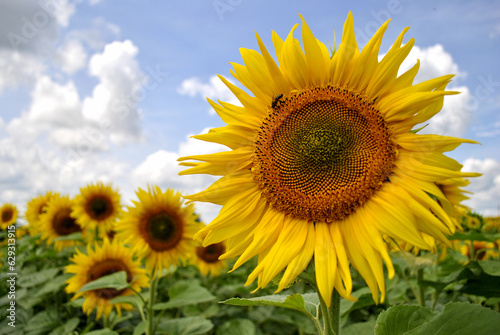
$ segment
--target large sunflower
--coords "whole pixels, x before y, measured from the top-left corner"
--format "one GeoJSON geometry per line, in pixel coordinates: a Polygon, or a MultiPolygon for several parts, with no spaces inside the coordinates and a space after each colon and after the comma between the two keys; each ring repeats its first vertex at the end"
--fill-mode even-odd
{"type": "Polygon", "coordinates": [[[134,206],[127,206],[128,210],[124,215],[117,228],[118,238],[132,246],[133,250],[138,252],[139,257],[145,258],[146,268],[150,271],[155,270],[160,271],[165,268],[178,264],[180,260],[188,260],[194,246],[193,236],[197,231],[198,226],[194,212],[193,205],[183,206],[183,200],[180,194],[172,189],[168,189],[164,192],[156,185],[154,188],[149,187],[147,192],[139,188],[136,193],[139,201],[133,201],[134,206]]]}
{"type": "Polygon", "coordinates": [[[40,229],[42,233],[42,239],[47,240],[47,244],[54,244],[54,248],[59,251],[66,247],[72,246],[79,243],[74,240],[56,240],[57,238],[66,236],[78,232],[85,233],[72,216],[70,215],[73,208],[73,201],[67,196],[61,196],[56,194],[48,202],[45,214],[41,216],[40,229]]]}
{"type": "Polygon", "coordinates": [[[74,208],[71,214],[77,221],[80,226],[85,229],[95,230],[97,227],[100,233],[109,231],[113,228],[113,224],[118,218],[121,212],[120,195],[117,190],[113,189],[110,184],[105,185],[101,182],[97,182],[96,184],[92,184],[80,189],[80,194],[75,197],[74,203],[74,208]]]}
{"type": "Polygon", "coordinates": [[[3,230],[7,229],[7,227],[17,222],[16,221],[18,216],[18,211],[16,206],[7,202],[0,207],[0,228],[3,230]]]}
{"type": "Polygon", "coordinates": [[[39,195],[31,199],[27,204],[27,208],[25,214],[26,219],[28,222],[30,233],[30,235],[35,235],[41,232],[40,228],[41,218],[45,213],[47,208],[47,204],[54,194],[50,190],[43,195],[39,195]]]}
{"type": "Polygon", "coordinates": [[[114,306],[120,316],[122,308],[131,311],[132,305],[123,303],[113,304],[109,300],[121,296],[126,296],[134,294],[133,290],[140,291],[142,287],[148,287],[149,281],[145,269],[141,268],[140,260],[134,260],[132,251],[117,241],[111,242],[105,239],[101,247],[96,243],[92,249],[91,244],[87,245],[87,254],[83,254],[77,249],[75,255],[70,259],[74,264],[66,266],[66,272],[74,274],[67,282],[66,292],[75,294],[72,301],[82,296],[86,298],[82,307],[84,312],[90,314],[95,308],[97,313],[96,318],[99,319],[103,313],[107,317],[111,312],[114,306]],[[112,274],[121,271],[125,271],[127,275],[127,280],[131,285],[132,289],[125,289],[119,290],[111,288],[100,289],[82,292],[78,292],[84,285],[101,277],[112,274]]]}
{"type": "Polygon", "coordinates": [[[473,173],[462,173],[460,164],[442,153],[454,149],[461,143],[474,141],[436,135],[421,135],[411,130],[417,125],[428,120],[441,109],[444,96],[457,93],[444,90],[453,76],[449,75],[412,85],[420,62],[398,77],[398,70],[414,44],[413,38],[402,46],[405,29],[382,59],[378,60],[379,48],[389,21],[384,23],[360,52],[355,37],[351,12],[345,22],[341,45],[331,55],[327,47],[316,39],[302,18],[302,45],[293,36],[296,24],[284,42],[275,32],[272,37],[278,65],[257,35],[260,52],[241,48],[244,65],[234,64],[233,76],[251,92],[253,96],[220,77],[241,103],[242,107],[223,102],[209,102],[227,125],[194,138],[227,145],[232,150],[213,154],[181,157],[182,165],[191,167],[180,174],[204,173],[223,176],[206,190],[187,197],[193,201],[207,201],[223,206],[219,214],[199,235],[206,234],[204,246],[227,240],[225,258],[241,255],[234,268],[258,254],[259,264],[249,276],[247,285],[258,277],[258,287],[264,287],[281,271],[286,268],[277,290],[281,290],[306,268],[313,256],[319,291],[329,306],[333,289],[348,298],[352,289],[349,262],[363,276],[376,301],[383,299],[385,291],[383,265],[384,259],[390,277],[395,272],[380,233],[425,249],[430,248],[422,237],[421,232],[442,240],[456,229],[448,215],[429,194],[442,196],[435,183],[442,180],[478,175],[473,173]]]}

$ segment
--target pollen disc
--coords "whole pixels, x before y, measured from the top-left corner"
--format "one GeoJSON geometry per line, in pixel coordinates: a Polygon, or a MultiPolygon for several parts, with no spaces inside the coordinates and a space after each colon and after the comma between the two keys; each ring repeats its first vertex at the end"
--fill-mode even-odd
{"type": "Polygon", "coordinates": [[[351,214],[377,191],[393,169],[396,156],[396,147],[392,139],[386,122],[377,109],[360,94],[339,87],[327,86],[297,92],[281,99],[280,104],[276,104],[264,120],[257,135],[254,159],[253,175],[270,205],[277,210],[297,218],[313,222],[330,222],[343,219],[351,214]]]}

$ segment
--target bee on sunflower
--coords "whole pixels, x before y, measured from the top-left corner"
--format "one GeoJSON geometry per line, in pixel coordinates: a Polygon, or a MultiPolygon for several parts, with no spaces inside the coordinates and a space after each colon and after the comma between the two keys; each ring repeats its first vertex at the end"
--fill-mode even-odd
{"type": "Polygon", "coordinates": [[[191,201],[203,201],[223,205],[219,215],[195,237],[205,236],[203,246],[226,241],[226,252],[221,258],[240,256],[234,268],[258,255],[258,264],[248,278],[247,285],[258,279],[258,287],[263,288],[283,270],[277,291],[282,290],[313,261],[318,291],[328,307],[335,291],[345,298],[351,298],[352,284],[350,266],[354,267],[365,279],[375,301],[383,301],[385,293],[383,262],[391,278],[395,273],[382,234],[422,249],[430,248],[422,233],[448,244],[446,235],[453,233],[456,228],[450,217],[431,195],[440,194],[436,182],[454,178],[474,177],[479,174],[461,172],[462,165],[443,154],[463,143],[478,143],[467,139],[415,133],[414,127],[428,120],[441,110],[445,96],[459,93],[444,90],[454,75],[447,75],[417,84],[413,81],[419,69],[419,62],[406,72],[398,76],[398,70],[414,44],[413,38],[402,45],[407,27],[379,62],[379,49],[389,21],[383,24],[361,51],[357,46],[352,15],[350,12],[344,26],[341,44],[332,53],[312,33],[302,16],[302,45],[293,35],[297,24],[283,41],[274,31],[272,37],[277,63],[256,33],[259,50],[241,49],[244,65],[234,64],[232,74],[251,94],[219,76],[241,103],[242,107],[224,102],[208,101],[226,125],[194,138],[225,145],[232,150],[213,154],[185,156],[178,160],[189,169],[182,171],[182,175],[203,173],[222,177],[204,191],[185,197],[191,201]]]}

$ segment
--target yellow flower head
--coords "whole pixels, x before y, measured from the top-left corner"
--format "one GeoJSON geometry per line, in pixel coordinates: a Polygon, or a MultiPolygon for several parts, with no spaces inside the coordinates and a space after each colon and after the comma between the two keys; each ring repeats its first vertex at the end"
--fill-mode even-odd
{"type": "Polygon", "coordinates": [[[101,182],[97,182],[96,185],[92,184],[80,189],[80,194],[75,197],[74,204],[74,208],[71,214],[77,221],[78,224],[84,229],[95,230],[97,227],[99,231],[101,233],[111,230],[113,228],[113,224],[119,217],[121,213],[120,196],[117,190],[113,189],[110,184],[105,185],[101,182]]]}
{"type": "Polygon", "coordinates": [[[114,307],[121,316],[121,309],[130,310],[134,307],[130,304],[122,303],[113,304],[109,301],[117,297],[131,295],[135,293],[129,288],[120,290],[109,288],[99,289],[90,291],[78,292],[83,286],[90,282],[119,271],[125,271],[127,275],[127,280],[131,285],[132,289],[140,291],[142,287],[147,287],[149,284],[148,276],[143,268],[141,268],[140,260],[134,260],[132,251],[117,241],[111,242],[105,239],[101,246],[96,243],[93,248],[87,244],[87,254],[82,253],[77,249],[75,255],[70,259],[73,264],[66,266],[66,272],[75,274],[67,280],[66,292],[75,294],[72,299],[73,300],[83,296],[85,301],[82,307],[85,313],[89,314],[95,309],[97,313],[96,318],[98,319],[103,315],[107,318],[114,307]]]}
{"type": "Polygon", "coordinates": [[[25,215],[29,225],[30,235],[35,235],[41,232],[40,228],[41,218],[46,212],[48,202],[54,194],[50,190],[43,195],[39,195],[31,199],[27,204],[27,209],[25,215]]]}
{"type": "Polygon", "coordinates": [[[193,236],[196,232],[198,226],[195,220],[193,205],[183,206],[183,201],[180,194],[172,189],[168,189],[164,192],[156,185],[154,188],[149,187],[147,192],[139,188],[136,193],[139,201],[133,201],[134,206],[130,206],[117,226],[118,238],[126,243],[129,243],[139,256],[145,259],[148,271],[166,269],[173,265],[179,264],[179,260],[188,260],[194,246],[193,236]]]}
{"type": "Polygon", "coordinates": [[[18,216],[18,211],[16,206],[7,202],[0,207],[0,228],[3,230],[8,229],[6,228],[12,224],[15,224],[18,216]]]}
{"type": "Polygon", "coordinates": [[[42,239],[47,240],[47,244],[54,244],[54,248],[59,251],[66,247],[72,246],[80,243],[74,240],[57,240],[57,238],[66,236],[78,232],[84,233],[74,218],[70,215],[73,208],[73,201],[67,196],[61,196],[56,194],[49,200],[45,214],[41,216],[40,228],[42,235],[42,239]]]}
{"type": "Polygon", "coordinates": [[[220,275],[222,271],[227,268],[226,260],[220,260],[219,257],[226,252],[224,241],[219,243],[213,244],[204,247],[201,244],[197,246],[196,245],[191,261],[199,270],[204,276],[208,276],[209,274],[214,277],[220,275]]]}
{"type": "Polygon", "coordinates": [[[329,306],[333,289],[349,299],[352,286],[349,264],[359,271],[370,288],[375,301],[383,300],[385,293],[383,259],[392,278],[394,270],[381,234],[423,249],[430,249],[421,232],[444,242],[456,227],[435,199],[446,199],[435,183],[452,178],[472,177],[478,174],[461,172],[461,164],[443,154],[470,140],[434,135],[422,135],[410,131],[417,125],[428,120],[442,108],[444,96],[458,93],[444,90],[453,76],[449,75],[412,85],[419,68],[419,61],[408,71],[398,77],[398,70],[413,46],[414,39],[402,44],[406,28],[382,59],[378,59],[382,37],[390,22],[384,23],[361,51],[356,43],[352,13],[348,14],[339,48],[332,55],[326,46],[315,38],[302,18],[302,45],[294,36],[296,25],[284,41],[274,31],[272,37],[277,64],[257,34],[258,50],[241,49],[244,65],[234,64],[233,76],[254,95],[248,93],[220,77],[241,103],[242,107],[223,102],[210,104],[227,125],[194,138],[225,145],[232,150],[208,155],[194,155],[180,158],[181,165],[191,167],[180,174],[205,173],[222,177],[206,190],[186,197],[192,201],[206,201],[222,205],[220,213],[199,235],[207,234],[203,244],[208,245],[226,241],[226,253],[223,258],[239,256],[235,269],[257,254],[259,263],[249,277],[247,285],[258,278],[258,287],[265,287],[278,273],[285,270],[277,290],[282,290],[314,260],[318,290],[329,306]]]}

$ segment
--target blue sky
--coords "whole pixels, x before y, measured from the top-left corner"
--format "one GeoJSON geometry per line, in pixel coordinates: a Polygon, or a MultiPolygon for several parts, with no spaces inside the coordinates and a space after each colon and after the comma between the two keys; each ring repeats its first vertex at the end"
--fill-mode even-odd
{"type": "MultiPolygon", "coordinates": [[[[340,42],[343,24],[350,9],[353,13],[358,43],[363,46],[379,26],[389,17],[392,21],[384,37],[381,53],[387,50],[405,26],[411,27],[404,41],[415,38],[415,47],[404,66],[410,67],[418,57],[422,63],[418,81],[450,73],[458,74],[449,88],[461,91],[461,95],[446,98],[443,110],[429,123],[428,132],[475,139],[483,145],[464,145],[449,155],[464,164],[464,170],[483,172],[483,177],[472,180],[468,190],[475,192],[467,204],[483,215],[498,215],[500,192],[500,152],[498,148],[500,132],[500,69],[497,64],[500,53],[500,6],[494,1],[325,1],[258,1],[242,0],[174,1],[51,0],[19,2],[0,0],[0,203],[14,202],[23,209],[25,202],[39,193],[49,190],[75,195],[82,186],[101,179],[120,188],[125,204],[134,198],[134,191],[150,183],[190,193],[205,189],[214,179],[208,176],[178,176],[177,157],[187,154],[217,152],[219,147],[189,139],[189,136],[223,124],[210,109],[205,97],[234,102],[234,98],[214,76],[220,74],[230,78],[230,62],[242,63],[239,48],[257,49],[256,31],[270,50],[272,29],[284,38],[302,14],[316,37],[326,43],[340,42]]],[[[207,222],[216,215],[219,207],[199,204],[197,208],[207,222]]]]}

